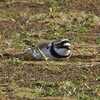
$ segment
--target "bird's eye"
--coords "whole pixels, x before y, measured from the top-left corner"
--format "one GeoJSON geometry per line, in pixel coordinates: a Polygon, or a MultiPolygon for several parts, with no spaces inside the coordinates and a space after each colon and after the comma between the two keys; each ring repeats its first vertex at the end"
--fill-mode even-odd
{"type": "Polygon", "coordinates": [[[49,46],[48,46],[45,48],[49,49],[49,46]]]}

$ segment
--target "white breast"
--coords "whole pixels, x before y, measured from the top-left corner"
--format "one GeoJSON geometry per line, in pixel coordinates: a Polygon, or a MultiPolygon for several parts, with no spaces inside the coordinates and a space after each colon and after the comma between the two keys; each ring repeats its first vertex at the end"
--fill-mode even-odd
{"type": "Polygon", "coordinates": [[[71,50],[61,49],[63,48],[59,49],[55,48],[55,50],[58,54],[63,56],[71,54],[71,50]]]}

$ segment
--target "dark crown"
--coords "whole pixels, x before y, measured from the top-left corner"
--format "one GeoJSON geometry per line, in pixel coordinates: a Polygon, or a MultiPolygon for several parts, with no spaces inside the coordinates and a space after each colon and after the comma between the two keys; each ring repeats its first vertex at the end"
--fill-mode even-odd
{"type": "Polygon", "coordinates": [[[68,39],[62,39],[54,42],[54,46],[57,48],[64,48],[69,49],[70,45],[71,45],[68,39]]]}

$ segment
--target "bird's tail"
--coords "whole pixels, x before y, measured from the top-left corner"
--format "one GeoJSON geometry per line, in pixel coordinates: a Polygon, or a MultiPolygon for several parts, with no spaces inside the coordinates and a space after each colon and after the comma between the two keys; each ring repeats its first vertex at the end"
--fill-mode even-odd
{"type": "Polygon", "coordinates": [[[32,60],[33,59],[32,54],[32,50],[31,49],[27,49],[23,52],[15,53],[13,53],[9,52],[11,53],[7,52],[0,54],[0,58],[6,59],[13,58],[18,58],[24,60],[32,60]]]}
{"type": "Polygon", "coordinates": [[[19,59],[23,58],[24,54],[25,53],[18,53],[14,54],[10,53],[2,53],[4,54],[0,54],[0,58],[7,59],[16,57],[14,58],[21,58],[19,59]]]}

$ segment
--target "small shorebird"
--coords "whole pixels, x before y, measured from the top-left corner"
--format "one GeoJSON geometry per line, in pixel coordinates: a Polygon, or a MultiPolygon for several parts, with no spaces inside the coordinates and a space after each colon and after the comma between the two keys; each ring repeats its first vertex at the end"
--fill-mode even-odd
{"type": "MultiPolygon", "coordinates": [[[[26,49],[24,52],[11,55],[11,56],[18,58],[21,58],[25,59],[29,60],[27,59],[36,60],[41,60],[46,58],[49,59],[54,59],[69,58],[70,57],[72,53],[71,52],[71,45],[68,39],[59,39],[61,40],[52,41],[48,43],[44,43],[40,44],[36,47],[33,48],[33,47],[26,49]]],[[[6,52],[5,54],[2,55],[7,56],[7,54],[6,52]]],[[[11,54],[8,54],[9,57],[10,55],[11,54]]]]}

